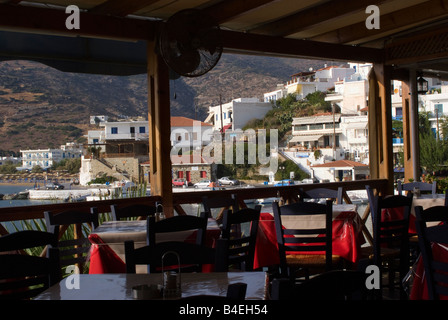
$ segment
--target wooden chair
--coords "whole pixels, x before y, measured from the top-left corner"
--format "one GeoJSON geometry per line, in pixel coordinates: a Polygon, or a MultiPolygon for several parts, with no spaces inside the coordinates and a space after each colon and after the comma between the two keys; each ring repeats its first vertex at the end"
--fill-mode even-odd
{"type": "MultiPolygon", "coordinates": [[[[154,217],[150,215],[147,219],[147,246],[135,249],[133,241],[125,241],[125,260],[127,273],[136,273],[136,264],[143,264],[148,265],[148,272],[160,272],[162,265],[162,257],[167,252],[175,252],[179,256],[181,265],[183,270],[192,271],[201,271],[203,264],[216,264],[216,256],[215,249],[205,246],[205,238],[208,219],[204,211],[200,217],[192,216],[176,216],[156,222],[154,217]],[[195,243],[179,241],[156,242],[156,234],[183,231],[189,230],[197,232],[195,243]]],[[[163,262],[166,266],[178,264],[172,254],[163,262]]]]}
{"type": "Polygon", "coordinates": [[[92,207],[90,212],[76,211],[72,210],[56,213],[49,211],[44,212],[47,229],[50,233],[54,234],[57,239],[60,239],[56,244],[60,252],[60,264],[62,268],[64,268],[70,265],[76,265],[79,269],[79,273],[84,273],[87,271],[85,267],[90,249],[91,245],[87,237],[84,236],[83,231],[83,226],[87,226],[91,230],[99,226],[98,211],[96,207],[92,207]],[[71,225],[73,225],[73,236],[68,239],[64,239],[63,236],[66,230],[71,225]]]}
{"type": "Polygon", "coordinates": [[[114,204],[110,206],[113,220],[118,221],[124,219],[144,217],[145,218],[151,215],[155,215],[156,211],[156,206],[147,205],[143,204],[136,204],[123,207],[119,207],[118,205],[114,204]]]}
{"type": "Polygon", "coordinates": [[[56,240],[55,236],[51,233],[33,230],[25,230],[2,236],[0,238],[0,299],[14,299],[16,300],[31,299],[51,286],[60,281],[61,277],[61,271],[59,261],[59,253],[57,248],[48,248],[46,257],[24,254],[25,249],[39,248],[49,245],[55,245],[56,240]]]}
{"type": "Polygon", "coordinates": [[[331,199],[332,201],[336,201],[337,204],[342,204],[343,202],[343,187],[338,187],[338,189],[336,190],[325,188],[317,188],[309,190],[303,191],[305,190],[300,189],[300,196],[301,200],[308,199],[331,199]]]}
{"type": "Polygon", "coordinates": [[[419,206],[415,208],[418,213],[416,221],[416,226],[419,242],[425,273],[429,299],[434,300],[439,300],[441,295],[448,296],[448,264],[446,260],[433,253],[433,247],[439,244],[447,245],[448,241],[448,224],[446,223],[447,217],[447,211],[446,207],[435,207],[424,210],[421,209],[423,208],[419,206]],[[434,221],[436,219],[445,222],[434,226],[427,226],[427,221],[434,221]]]}
{"type": "Polygon", "coordinates": [[[422,206],[415,206],[414,208],[416,219],[419,220],[423,221],[427,224],[429,222],[448,223],[448,206],[435,206],[425,209],[424,210],[422,206]]]}
{"type": "Polygon", "coordinates": [[[209,217],[216,216],[216,220],[220,223],[222,222],[222,216],[225,210],[231,209],[234,213],[239,210],[238,202],[236,196],[237,195],[227,195],[225,196],[215,197],[211,197],[203,196],[202,201],[203,207],[205,212],[207,212],[209,217]],[[221,209],[216,215],[213,209],[221,209]]]}
{"type": "Polygon", "coordinates": [[[230,210],[226,210],[223,215],[223,224],[221,237],[218,241],[217,247],[218,255],[218,260],[216,268],[217,271],[228,271],[230,266],[245,271],[253,271],[255,249],[261,206],[257,205],[254,209],[250,208],[242,209],[234,213],[230,210]],[[245,229],[245,224],[248,224],[245,229]]]}
{"type": "Polygon", "coordinates": [[[279,252],[281,276],[286,277],[295,278],[295,271],[302,269],[306,271],[305,276],[308,279],[310,273],[319,273],[325,271],[329,271],[340,266],[343,262],[341,257],[332,254],[332,201],[327,199],[326,204],[322,204],[311,202],[300,202],[282,206],[280,207],[277,202],[273,202],[273,211],[279,252]],[[308,227],[303,222],[293,229],[282,222],[287,219],[286,216],[311,219],[307,221],[318,220],[316,226],[308,227]],[[303,254],[299,252],[316,252],[316,254],[303,254]],[[322,216],[320,220],[318,216],[322,216]]]}
{"type": "Polygon", "coordinates": [[[271,287],[271,299],[274,300],[326,300],[366,300],[368,296],[366,285],[366,273],[356,270],[333,270],[331,271],[322,273],[302,283],[297,284],[287,279],[273,279],[271,287]]]}
{"type": "Polygon", "coordinates": [[[398,194],[401,195],[403,194],[403,191],[409,191],[413,192],[415,187],[416,188],[417,188],[424,193],[430,193],[433,195],[437,194],[436,190],[437,188],[436,181],[432,182],[434,183],[417,182],[413,182],[407,183],[402,184],[400,180],[398,180],[397,185],[398,194]]]}
{"type": "MultiPolygon", "coordinates": [[[[380,268],[381,272],[389,271],[389,285],[390,289],[394,289],[394,275],[397,270],[400,275],[400,279],[404,278],[410,267],[410,259],[409,236],[409,217],[412,205],[413,193],[409,193],[407,196],[399,195],[395,195],[383,197],[373,194],[373,190],[368,186],[366,186],[370,206],[372,215],[373,231],[373,246],[366,247],[362,247],[362,256],[372,260],[374,264],[380,268]]],[[[406,297],[400,280],[399,282],[400,292],[402,298],[406,297]]],[[[382,292],[382,283],[381,288],[378,292],[382,292]]]]}

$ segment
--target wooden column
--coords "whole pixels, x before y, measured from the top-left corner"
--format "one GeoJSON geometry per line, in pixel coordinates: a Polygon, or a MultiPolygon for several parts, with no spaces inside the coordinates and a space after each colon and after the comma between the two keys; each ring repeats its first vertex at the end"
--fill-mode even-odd
{"type": "Polygon", "coordinates": [[[416,90],[416,73],[411,71],[409,74],[409,80],[405,82],[402,82],[403,128],[404,156],[404,181],[409,183],[409,179],[418,180],[420,176],[419,141],[418,133],[419,129],[418,122],[418,96],[416,90]]]}
{"type": "Polygon", "coordinates": [[[148,68],[148,106],[149,140],[150,174],[151,196],[161,196],[164,210],[166,216],[170,217],[174,215],[173,205],[170,150],[171,152],[170,131],[170,108],[169,85],[169,71],[161,56],[157,55],[155,51],[155,42],[148,41],[148,50],[147,54],[148,68]]]}
{"type": "Polygon", "coordinates": [[[392,137],[392,124],[391,101],[390,69],[382,64],[375,64],[371,70],[369,76],[369,146],[370,168],[370,175],[372,179],[383,178],[389,181],[388,187],[386,192],[392,195],[394,186],[393,181],[393,160],[392,137]]]}

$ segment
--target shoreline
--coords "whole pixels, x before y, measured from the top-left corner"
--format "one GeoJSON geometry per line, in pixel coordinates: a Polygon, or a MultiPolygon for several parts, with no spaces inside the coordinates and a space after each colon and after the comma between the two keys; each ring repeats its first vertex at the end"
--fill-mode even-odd
{"type": "Polygon", "coordinates": [[[34,187],[34,183],[24,182],[0,182],[0,186],[29,186],[34,187]]]}

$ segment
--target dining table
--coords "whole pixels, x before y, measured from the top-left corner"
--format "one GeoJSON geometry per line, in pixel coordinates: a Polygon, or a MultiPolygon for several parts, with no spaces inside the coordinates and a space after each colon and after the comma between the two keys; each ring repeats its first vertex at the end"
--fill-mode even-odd
{"type": "Polygon", "coordinates": [[[217,296],[226,296],[229,284],[240,283],[247,283],[246,300],[266,300],[269,296],[269,278],[267,272],[215,272],[211,273],[181,273],[179,279],[181,296],[165,298],[160,292],[160,288],[162,288],[164,283],[163,273],[139,274],[113,273],[107,274],[73,274],[54,285],[34,298],[34,300],[147,300],[170,300],[195,296],[202,296],[206,295],[217,296]],[[150,295],[137,294],[142,288],[149,288],[146,290],[152,290],[150,295]]]}
{"type": "MultiPolygon", "coordinates": [[[[88,237],[91,244],[89,274],[118,273],[126,273],[124,246],[124,242],[128,240],[133,240],[135,249],[146,245],[147,225],[146,220],[121,220],[119,221],[105,221],[91,232],[88,237]]],[[[156,234],[156,242],[171,241],[196,242],[197,230],[187,230],[174,232],[156,234]]],[[[221,231],[215,219],[209,217],[207,225],[205,244],[210,247],[215,247],[215,241],[219,238],[221,231]]],[[[136,273],[147,273],[147,266],[138,265],[136,269],[136,273]]]]}
{"type": "MultiPolygon", "coordinates": [[[[361,246],[366,242],[362,232],[363,226],[362,220],[358,213],[356,204],[334,204],[332,212],[333,213],[332,226],[332,246],[334,255],[338,255],[354,265],[358,262],[360,256],[361,246]]],[[[254,264],[255,269],[266,267],[274,266],[280,263],[274,217],[272,212],[262,212],[260,215],[259,228],[257,236],[255,251],[254,264]]],[[[285,221],[281,221],[285,225],[285,221]]]]}

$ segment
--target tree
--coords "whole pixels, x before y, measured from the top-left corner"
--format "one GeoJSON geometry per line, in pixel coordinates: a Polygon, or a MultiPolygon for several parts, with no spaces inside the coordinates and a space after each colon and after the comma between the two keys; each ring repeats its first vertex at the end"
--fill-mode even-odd
{"type": "Polygon", "coordinates": [[[419,113],[419,133],[420,155],[420,162],[421,166],[431,173],[439,170],[442,165],[448,163],[448,142],[444,139],[437,139],[434,133],[431,129],[429,119],[430,114],[427,112],[419,113]]]}

